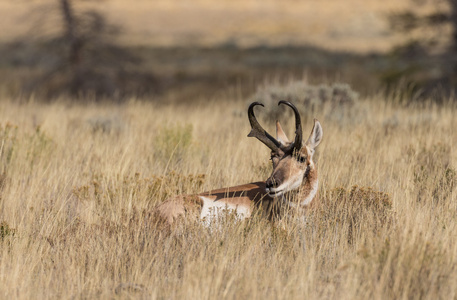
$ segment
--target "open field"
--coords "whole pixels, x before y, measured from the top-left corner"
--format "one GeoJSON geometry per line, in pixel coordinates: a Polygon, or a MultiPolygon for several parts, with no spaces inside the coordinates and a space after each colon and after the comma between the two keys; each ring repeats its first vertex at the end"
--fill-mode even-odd
{"type": "MultiPolygon", "coordinates": [[[[310,130],[312,117],[318,117],[324,129],[324,139],[318,150],[321,203],[320,208],[309,212],[306,225],[286,220],[280,224],[270,224],[256,217],[247,222],[226,222],[223,230],[210,231],[197,223],[169,232],[158,227],[151,212],[155,205],[171,194],[195,192],[267,178],[270,169],[267,148],[254,139],[246,137],[250,127],[246,115],[246,100],[212,102],[193,106],[144,103],[132,100],[121,105],[106,104],[82,105],[64,101],[46,105],[31,102],[19,104],[13,99],[0,101],[0,168],[1,179],[0,210],[1,233],[0,248],[0,296],[7,299],[56,298],[234,299],[457,299],[457,203],[454,189],[457,178],[455,167],[457,134],[457,107],[447,104],[439,107],[431,104],[404,107],[376,96],[357,103],[357,113],[349,117],[331,118],[329,113],[340,108],[330,105],[303,112],[304,131],[310,130]]],[[[264,120],[265,127],[273,132],[274,120],[264,120]]],[[[290,135],[294,123],[282,119],[290,135]]]]}
{"type": "MultiPolygon", "coordinates": [[[[439,52],[397,56],[389,50],[413,37],[390,32],[387,15],[407,9],[433,12],[445,2],[427,1],[419,9],[415,0],[236,1],[125,1],[121,0],[73,1],[76,16],[93,9],[102,15],[93,22],[108,30],[80,37],[84,48],[78,62],[73,65],[56,0],[0,1],[0,158],[0,299],[129,299],[457,299],[457,163],[457,109],[455,99],[437,95],[436,90],[421,94],[420,80],[435,88],[446,74],[438,64],[444,59],[448,69],[453,65],[439,52]],[[266,179],[271,171],[269,150],[256,139],[246,137],[250,129],[246,111],[249,101],[259,100],[267,105],[256,114],[272,134],[277,113],[276,98],[294,101],[294,97],[308,100],[301,107],[305,135],[310,131],[314,116],[321,121],[325,135],[315,157],[319,167],[319,205],[308,211],[305,224],[297,221],[293,213],[271,223],[256,215],[248,221],[236,222],[230,215],[221,222],[221,229],[210,230],[194,219],[169,228],[159,223],[153,209],[170,195],[193,193],[266,179]],[[89,88],[73,90],[74,98],[67,96],[82,77],[89,88]],[[103,16],[109,25],[120,26],[119,33],[103,26],[103,16]],[[276,86],[297,80],[288,86],[290,96],[276,86]]],[[[293,122],[285,115],[278,116],[291,137],[293,122]]],[[[445,46],[451,27],[439,28],[445,46]]],[[[415,32],[420,39],[436,33],[415,32]]]]}

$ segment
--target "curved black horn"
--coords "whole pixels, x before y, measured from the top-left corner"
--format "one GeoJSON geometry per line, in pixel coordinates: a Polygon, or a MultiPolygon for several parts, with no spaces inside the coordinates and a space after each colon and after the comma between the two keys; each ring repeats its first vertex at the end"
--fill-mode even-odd
{"type": "Polygon", "coordinates": [[[278,141],[264,130],[258,122],[254,114],[254,107],[258,105],[263,106],[261,107],[265,106],[261,103],[257,102],[252,102],[254,103],[251,103],[248,109],[248,115],[249,121],[251,125],[252,130],[251,131],[248,135],[248,137],[255,137],[263,143],[273,151],[277,151],[279,150],[281,145],[279,141],[278,141]]]}
{"type": "Polygon", "coordinates": [[[280,102],[279,100],[278,106],[282,104],[284,104],[292,108],[294,112],[295,116],[295,128],[296,126],[295,135],[295,139],[293,143],[286,149],[290,151],[294,149],[297,150],[301,149],[302,145],[302,139],[303,135],[302,133],[301,118],[297,108],[291,103],[288,101],[281,100],[280,102]]]}

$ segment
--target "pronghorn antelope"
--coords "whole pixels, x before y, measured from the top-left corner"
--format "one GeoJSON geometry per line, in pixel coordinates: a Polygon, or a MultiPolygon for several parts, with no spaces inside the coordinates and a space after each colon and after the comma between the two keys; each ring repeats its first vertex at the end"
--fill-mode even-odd
{"type": "Polygon", "coordinates": [[[271,158],[273,166],[273,170],[269,178],[265,181],[256,182],[232,187],[223,188],[193,195],[181,195],[168,199],[158,207],[158,214],[170,224],[178,217],[187,213],[196,213],[207,223],[217,218],[220,210],[232,210],[238,218],[243,219],[251,216],[254,210],[260,208],[263,214],[272,219],[278,212],[278,207],[283,206],[294,208],[301,212],[317,197],[318,185],[317,167],[313,161],[313,156],[315,149],[322,140],[323,132],[320,122],[315,119],[313,128],[307,141],[303,144],[302,137],[301,117],[297,109],[291,102],[281,101],[277,105],[285,104],[293,109],[295,117],[295,137],[293,141],[289,141],[279,122],[276,122],[276,139],[269,134],[261,127],[254,114],[254,107],[258,105],[265,106],[258,102],[252,103],[248,109],[248,116],[252,129],[248,136],[255,137],[271,149],[271,158]]]}

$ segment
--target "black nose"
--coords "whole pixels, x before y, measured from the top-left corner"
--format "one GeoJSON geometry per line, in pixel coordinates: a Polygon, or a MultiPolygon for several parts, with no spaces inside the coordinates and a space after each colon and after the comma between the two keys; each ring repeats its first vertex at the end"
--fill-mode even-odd
{"type": "Polygon", "coordinates": [[[274,187],[274,180],[271,179],[273,178],[269,178],[268,180],[267,178],[266,184],[266,188],[270,188],[269,189],[274,187]]]}

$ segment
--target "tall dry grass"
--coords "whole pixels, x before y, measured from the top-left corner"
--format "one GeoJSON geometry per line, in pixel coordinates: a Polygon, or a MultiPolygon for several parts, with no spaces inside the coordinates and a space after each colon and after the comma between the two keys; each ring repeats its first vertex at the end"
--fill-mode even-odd
{"type": "MultiPolygon", "coordinates": [[[[151,211],[156,204],[171,194],[195,192],[267,178],[269,170],[268,151],[259,141],[245,137],[249,131],[245,103],[220,102],[196,107],[157,105],[134,101],[121,105],[78,105],[64,102],[46,105],[0,102],[0,172],[1,176],[0,213],[0,297],[6,299],[58,298],[285,299],[321,298],[344,299],[419,299],[457,299],[457,207],[454,188],[457,177],[455,169],[456,108],[449,105],[441,107],[426,105],[407,108],[385,102],[378,98],[361,100],[363,115],[349,123],[326,117],[325,111],[315,113],[324,127],[324,139],[318,149],[321,207],[309,214],[305,225],[292,221],[276,226],[256,217],[246,222],[225,222],[222,230],[211,231],[198,223],[189,223],[179,230],[168,232],[158,228],[151,211]]],[[[305,131],[311,130],[311,116],[304,112],[305,131]]],[[[284,120],[291,134],[293,124],[284,120]]],[[[273,119],[266,126],[273,132],[273,119]]]]}

